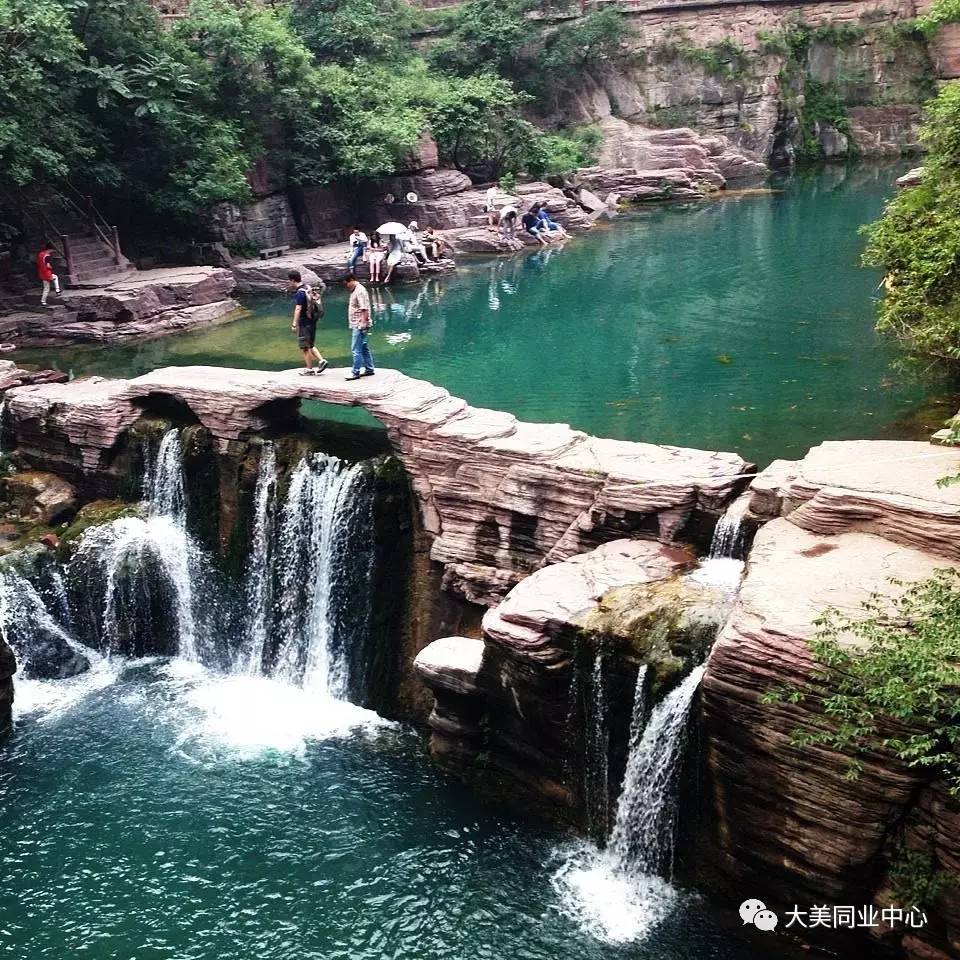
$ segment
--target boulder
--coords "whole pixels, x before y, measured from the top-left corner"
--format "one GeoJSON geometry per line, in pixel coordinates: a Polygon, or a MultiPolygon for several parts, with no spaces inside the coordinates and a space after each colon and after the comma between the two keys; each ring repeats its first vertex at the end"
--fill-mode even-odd
{"type": "Polygon", "coordinates": [[[73,486],[55,474],[37,471],[25,471],[6,477],[2,482],[4,499],[12,504],[24,518],[45,526],[51,526],[70,521],[77,512],[77,492],[73,486]]]}
{"type": "MultiPolygon", "coordinates": [[[[14,386],[38,383],[66,382],[69,378],[67,374],[60,371],[50,370],[30,371],[19,368],[13,360],[0,360],[0,393],[14,386]]],[[[36,319],[46,319],[46,317],[40,317],[36,319]]]]}
{"type": "Polygon", "coordinates": [[[581,188],[578,193],[578,202],[589,211],[594,212],[601,212],[607,209],[608,205],[607,203],[585,188],[581,188]]]}
{"type": "Polygon", "coordinates": [[[921,166],[912,169],[900,177],[896,181],[896,185],[898,189],[905,189],[919,185],[922,180],[925,169],[921,166]]]}
{"type": "Polygon", "coordinates": [[[39,317],[36,325],[24,326],[25,344],[41,346],[72,342],[110,342],[131,338],[146,339],[227,319],[239,306],[231,297],[236,282],[228,269],[206,266],[194,266],[140,271],[119,277],[103,287],[65,290],[61,299],[67,311],[39,317]]]}
{"type": "Polygon", "coordinates": [[[236,292],[244,294],[257,293],[276,293],[285,291],[288,283],[288,274],[292,269],[301,272],[302,282],[324,289],[325,284],[318,274],[304,265],[300,256],[295,254],[263,260],[245,260],[233,265],[232,270],[236,283],[236,292]]]}

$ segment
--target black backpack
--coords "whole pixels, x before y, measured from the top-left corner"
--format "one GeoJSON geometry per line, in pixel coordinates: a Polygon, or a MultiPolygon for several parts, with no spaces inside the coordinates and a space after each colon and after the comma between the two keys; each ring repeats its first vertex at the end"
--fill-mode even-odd
{"type": "Polygon", "coordinates": [[[324,316],[325,310],[320,291],[309,285],[305,284],[300,288],[306,293],[306,302],[304,312],[305,321],[312,324],[316,323],[324,316]]]}

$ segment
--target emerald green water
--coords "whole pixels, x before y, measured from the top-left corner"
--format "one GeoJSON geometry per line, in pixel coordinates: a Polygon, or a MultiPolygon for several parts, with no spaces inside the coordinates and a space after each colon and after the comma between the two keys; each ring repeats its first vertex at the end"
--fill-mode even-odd
{"type": "MultiPolygon", "coordinates": [[[[440,384],[476,405],[505,409],[532,421],[563,421],[598,435],[736,451],[759,462],[798,455],[824,438],[888,437],[937,427],[950,408],[926,410],[930,389],[891,370],[892,353],[874,334],[874,298],[879,275],[858,266],[862,243],[858,228],[878,215],[901,169],[899,165],[827,168],[775,184],[780,192],[740,196],[691,206],[664,206],[625,216],[559,248],[497,260],[468,260],[451,278],[374,294],[377,322],[372,338],[376,362],[440,384]]],[[[161,365],[202,363],[270,368],[293,366],[299,361],[289,327],[289,304],[281,296],[250,299],[248,316],[227,326],[131,346],[25,353],[25,358],[50,362],[75,373],[138,374],[161,365]]],[[[334,365],[349,363],[344,294],[331,291],[318,343],[334,365]]]]}
{"type": "MultiPolygon", "coordinates": [[[[17,728],[0,751],[0,954],[37,960],[88,957],[98,960],[408,960],[518,957],[524,960],[683,960],[692,956],[721,960],[763,960],[775,955],[747,942],[733,903],[717,912],[692,895],[680,894],[672,911],[645,940],[608,943],[581,926],[552,886],[551,877],[566,858],[569,841],[521,823],[478,801],[466,788],[443,777],[424,754],[419,736],[346,705],[335,706],[264,678],[217,677],[180,661],[100,665],[77,685],[22,683],[17,728]]],[[[615,930],[630,915],[597,877],[597,895],[615,930]]]]}

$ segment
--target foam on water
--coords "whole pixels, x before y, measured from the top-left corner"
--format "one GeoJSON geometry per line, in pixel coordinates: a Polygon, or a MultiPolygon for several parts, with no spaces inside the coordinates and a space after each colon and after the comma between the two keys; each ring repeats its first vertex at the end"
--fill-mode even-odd
{"type": "Polygon", "coordinates": [[[604,942],[614,944],[641,941],[665,920],[678,903],[680,894],[668,882],[658,877],[630,875],[621,869],[614,856],[590,843],[584,842],[556,852],[563,862],[550,880],[558,897],[561,911],[582,929],[604,942]]]}
{"type": "Polygon", "coordinates": [[[728,557],[704,559],[698,567],[685,576],[691,582],[717,589],[728,595],[734,594],[739,588],[743,575],[745,565],[744,561],[728,557]]]}
{"type": "Polygon", "coordinates": [[[187,681],[183,702],[193,709],[189,711],[189,723],[178,741],[178,751],[192,759],[224,750],[244,758],[252,758],[268,753],[302,754],[308,742],[342,737],[361,731],[395,726],[371,711],[312,689],[299,687],[271,677],[246,675],[202,675],[192,672],[179,678],[187,681]]]}
{"type": "Polygon", "coordinates": [[[92,694],[104,689],[114,683],[123,670],[122,662],[103,657],[93,650],[72,641],[70,642],[87,657],[91,665],[88,671],[66,679],[53,681],[22,678],[15,675],[14,680],[15,697],[13,707],[14,721],[28,717],[44,722],[55,718],[92,694]]]}

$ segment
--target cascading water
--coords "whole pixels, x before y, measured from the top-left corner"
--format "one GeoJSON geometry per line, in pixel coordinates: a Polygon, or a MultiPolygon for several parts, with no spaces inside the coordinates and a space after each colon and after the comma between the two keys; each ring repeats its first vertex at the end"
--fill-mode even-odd
{"type": "Polygon", "coordinates": [[[372,499],[359,493],[365,481],[362,464],[348,465],[334,457],[316,454],[302,461],[292,474],[287,498],[282,512],[277,553],[277,611],[282,641],[273,673],[277,678],[321,691],[338,699],[348,699],[357,687],[357,667],[363,657],[369,621],[369,586],[373,560],[371,525],[372,499]]]}
{"type": "Polygon", "coordinates": [[[605,836],[610,826],[609,752],[610,748],[605,670],[605,656],[602,649],[598,649],[594,656],[589,682],[585,691],[587,698],[585,705],[586,748],[584,762],[584,795],[589,836],[597,838],[605,836]]]}
{"type": "Polygon", "coordinates": [[[247,629],[247,639],[241,648],[236,667],[239,672],[255,676],[262,672],[267,650],[273,602],[272,551],[273,518],[272,513],[276,487],[276,454],[272,444],[266,443],[262,448],[254,496],[251,541],[244,579],[244,589],[247,629]]]}
{"type": "Polygon", "coordinates": [[[722,559],[727,558],[741,560],[744,542],[743,520],[750,501],[749,495],[742,495],[733,502],[718,521],[714,531],[709,555],[710,559],[722,559]]]}
{"type": "Polygon", "coordinates": [[[152,652],[163,652],[191,660],[199,660],[194,584],[204,566],[201,552],[177,522],[170,517],[152,515],[147,517],[123,517],[85,532],[68,567],[68,580],[80,586],[96,583],[98,588],[89,595],[95,608],[88,611],[95,631],[108,651],[141,655],[152,652]]]}
{"type": "Polygon", "coordinates": [[[56,619],[33,584],[13,569],[1,569],[0,574],[0,636],[14,651],[21,671],[29,676],[50,679],[72,676],[88,668],[89,663],[81,648],[56,619]]]}
{"type": "MultiPolygon", "coordinates": [[[[165,432],[143,482],[147,516],[128,516],[86,530],[67,568],[67,581],[77,595],[91,634],[99,638],[108,651],[138,655],[161,652],[198,662],[201,658],[198,627],[197,585],[210,580],[202,551],[186,531],[186,499],[178,430],[165,432]]],[[[207,613],[211,612],[208,604],[202,604],[207,613]]]]}
{"type": "Polygon", "coordinates": [[[691,707],[705,667],[697,667],[653,709],[647,719],[646,689],[648,668],[642,666],[638,674],[631,719],[629,753],[613,826],[604,850],[586,843],[565,851],[562,865],[553,877],[553,884],[566,911],[584,927],[602,939],[612,942],[625,942],[643,938],[673,911],[679,893],[667,881],[672,872],[679,808],[679,787],[691,707]]]}
{"type": "MultiPolygon", "coordinates": [[[[631,729],[631,747],[613,829],[608,842],[608,848],[618,867],[629,873],[654,874],[670,878],[672,874],[679,809],[679,781],[687,738],[691,705],[706,668],[699,665],[653,709],[641,737],[637,729],[631,729]]],[[[643,697],[642,689],[638,686],[638,696],[643,697]]]]}
{"type": "Polygon", "coordinates": [[[144,484],[144,499],[148,504],[150,515],[170,518],[181,527],[186,521],[186,498],[182,467],[182,452],[178,430],[174,428],[166,432],[161,441],[156,455],[147,471],[144,484]]]}

